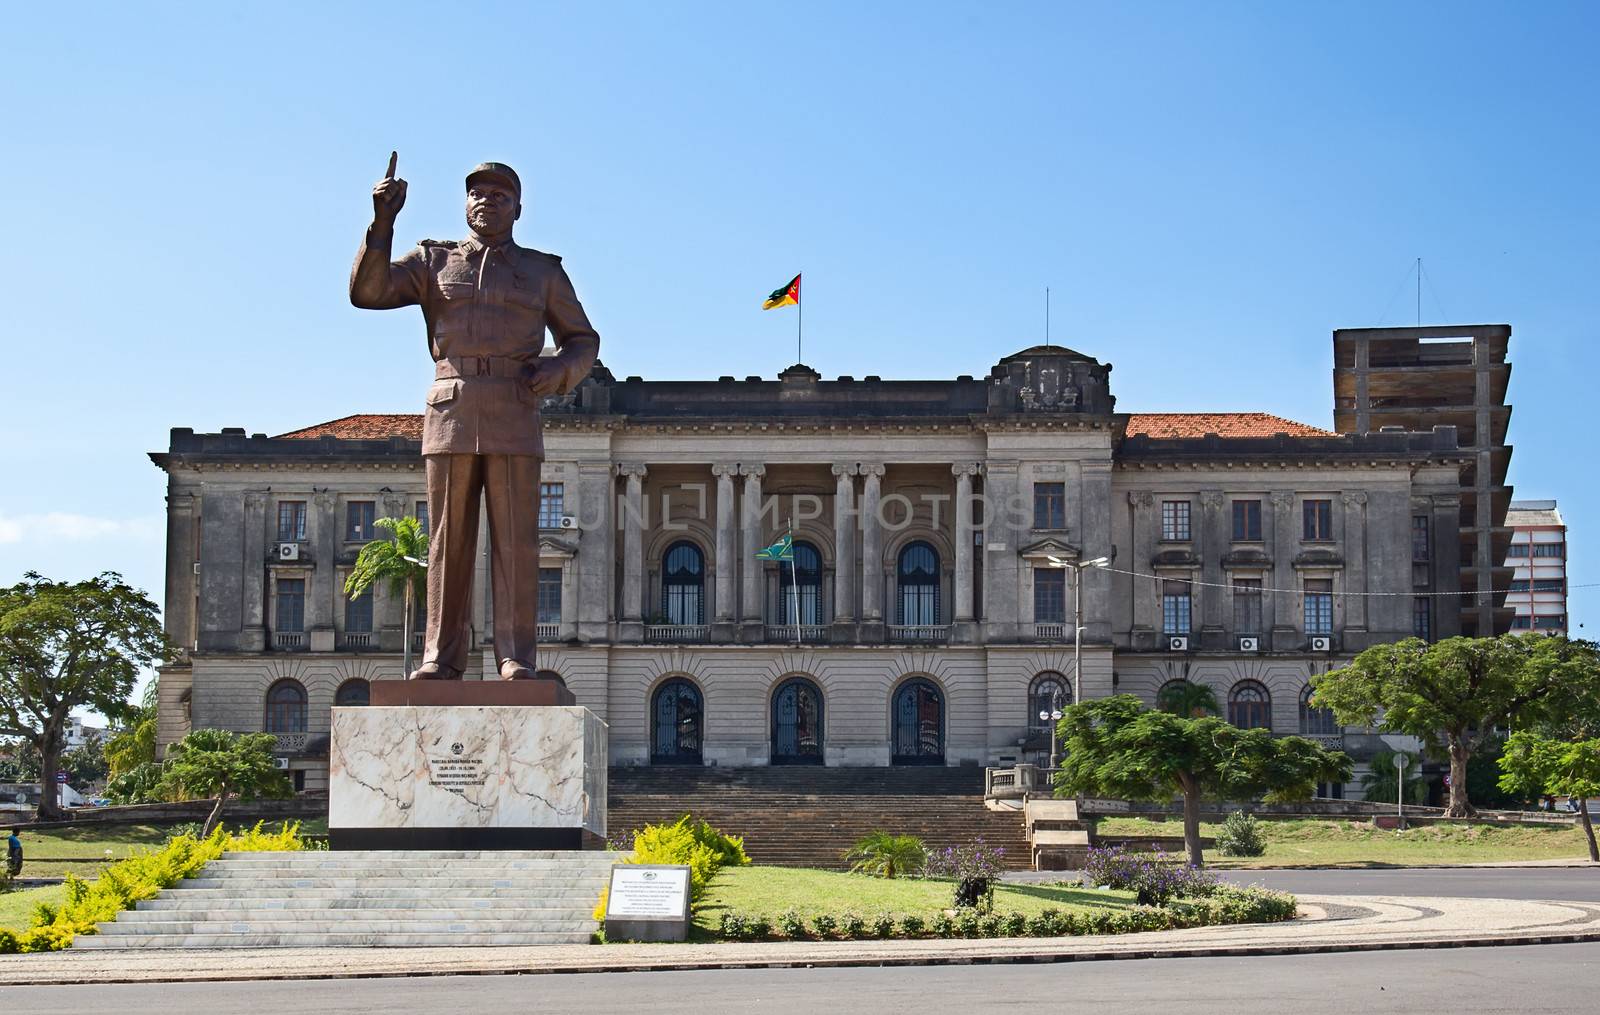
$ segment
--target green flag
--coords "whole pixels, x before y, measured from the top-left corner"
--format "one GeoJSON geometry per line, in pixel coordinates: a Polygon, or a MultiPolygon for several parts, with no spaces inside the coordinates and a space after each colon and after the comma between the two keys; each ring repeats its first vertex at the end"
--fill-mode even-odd
{"type": "Polygon", "coordinates": [[[786,534],[775,543],[757,552],[754,557],[761,560],[770,560],[784,562],[793,560],[792,536],[786,534]]]}

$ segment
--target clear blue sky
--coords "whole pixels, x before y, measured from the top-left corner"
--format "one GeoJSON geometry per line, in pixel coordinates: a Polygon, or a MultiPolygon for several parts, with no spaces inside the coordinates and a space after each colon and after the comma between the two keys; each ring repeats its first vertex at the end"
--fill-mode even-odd
{"type": "MultiPolygon", "coordinates": [[[[1041,336],[1043,286],[1054,288],[1054,339],[1111,362],[1121,410],[1267,410],[1316,424],[1331,422],[1331,329],[1413,323],[1412,259],[1425,258],[1424,322],[1513,324],[1513,479],[1519,497],[1557,497],[1573,531],[1575,581],[1600,581],[1600,491],[1591,469],[1597,306],[1597,77],[1592,69],[1600,8],[1590,4],[1110,4],[492,5],[275,3],[270,5],[19,5],[7,9],[0,95],[6,113],[0,175],[8,439],[0,450],[0,583],[33,568],[65,579],[114,568],[160,597],[164,476],[145,459],[174,426],[273,433],[358,411],[415,411],[431,373],[418,314],[355,312],[344,290],[351,258],[370,213],[369,191],[393,148],[411,191],[399,239],[461,235],[462,171],[484,158],[512,163],[526,182],[521,242],[563,254],[616,374],[664,378],[775,373],[794,361],[794,311],[761,313],[760,298],[804,270],[808,362],[826,375],[974,376],[1041,336]]],[[[1595,590],[1574,596],[1574,619],[1598,621],[1595,590]]]]}

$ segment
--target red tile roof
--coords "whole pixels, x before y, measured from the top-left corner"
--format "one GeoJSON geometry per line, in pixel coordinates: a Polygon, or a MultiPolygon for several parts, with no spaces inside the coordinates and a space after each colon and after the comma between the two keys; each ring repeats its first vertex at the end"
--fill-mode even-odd
{"type": "Polygon", "coordinates": [[[1126,433],[1131,436],[1142,435],[1155,439],[1196,438],[1213,432],[1224,438],[1269,437],[1282,433],[1295,437],[1328,437],[1337,435],[1329,431],[1264,412],[1225,412],[1221,413],[1136,413],[1131,415],[1126,433]]]}
{"type": "Polygon", "coordinates": [[[422,414],[356,414],[279,435],[280,438],[307,439],[330,437],[342,439],[386,439],[397,436],[420,441],[422,433],[422,414]]]}
{"type": "MultiPolygon", "coordinates": [[[[1155,439],[1196,438],[1212,432],[1224,437],[1270,437],[1282,432],[1293,437],[1321,437],[1338,436],[1332,432],[1267,413],[1257,412],[1229,412],[1225,413],[1137,413],[1131,415],[1127,431],[1129,436],[1142,435],[1155,439]]],[[[342,439],[385,439],[396,436],[414,440],[421,440],[422,418],[421,414],[356,414],[279,435],[283,438],[312,439],[326,436],[342,439]]]]}

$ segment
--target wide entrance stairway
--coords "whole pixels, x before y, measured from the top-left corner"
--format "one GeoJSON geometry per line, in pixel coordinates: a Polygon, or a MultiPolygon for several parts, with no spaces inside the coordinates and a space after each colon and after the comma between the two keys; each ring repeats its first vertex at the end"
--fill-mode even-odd
{"type": "Polygon", "coordinates": [[[598,926],[591,914],[617,855],[609,852],[501,851],[349,851],[233,853],[208,865],[198,878],[189,879],[75,941],[74,948],[371,947],[514,945],[586,943],[598,926]]]}
{"type": "Polygon", "coordinates": [[[613,837],[646,824],[674,821],[687,811],[727,832],[744,836],[746,848],[756,864],[842,869],[848,866],[839,856],[863,836],[875,830],[919,836],[930,849],[966,844],[981,836],[987,846],[1004,848],[1007,869],[1029,869],[1030,849],[1020,811],[989,811],[983,801],[983,769],[951,767],[907,768],[886,767],[866,768],[811,767],[711,768],[707,767],[612,767],[608,790],[608,827],[613,837]]]}

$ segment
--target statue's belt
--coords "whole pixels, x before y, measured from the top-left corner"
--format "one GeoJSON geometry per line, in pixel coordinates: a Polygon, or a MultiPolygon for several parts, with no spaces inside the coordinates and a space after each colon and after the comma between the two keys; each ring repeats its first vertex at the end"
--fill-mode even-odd
{"type": "Polygon", "coordinates": [[[449,357],[436,361],[435,378],[440,380],[467,377],[486,376],[517,379],[526,378],[530,364],[525,360],[501,356],[469,356],[465,357],[449,357]]]}

